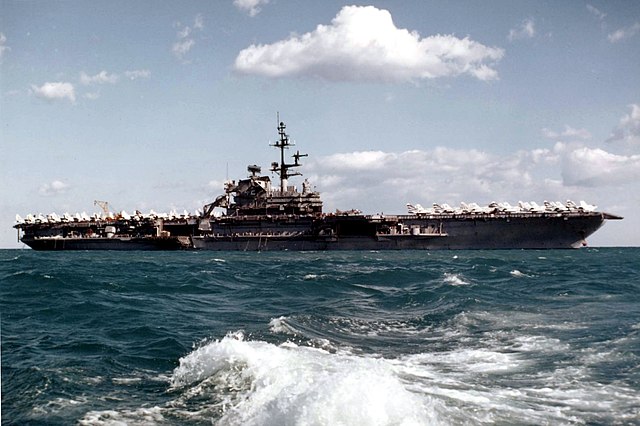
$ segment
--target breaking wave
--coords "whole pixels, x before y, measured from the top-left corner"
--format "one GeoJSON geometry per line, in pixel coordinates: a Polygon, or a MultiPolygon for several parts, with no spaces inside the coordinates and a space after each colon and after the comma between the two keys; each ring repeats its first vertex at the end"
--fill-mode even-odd
{"type": "Polygon", "coordinates": [[[460,275],[456,274],[449,273],[445,273],[444,276],[444,282],[450,285],[455,286],[465,285],[469,285],[470,283],[464,280],[460,275]]]}
{"type": "Polygon", "coordinates": [[[246,341],[242,333],[237,332],[228,335],[221,340],[206,344],[181,359],[171,378],[172,387],[183,391],[182,402],[186,407],[189,399],[206,397],[214,402],[207,410],[220,415],[219,423],[233,425],[260,424],[278,425],[295,424],[322,424],[413,425],[442,423],[437,412],[445,407],[427,396],[410,391],[396,372],[393,364],[383,359],[371,357],[360,357],[347,352],[333,353],[315,347],[302,347],[290,342],[276,345],[260,341],[246,341]]]}
{"type": "Polygon", "coordinates": [[[610,424],[638,424],[640,323],[637,250],[600,250],[597,254],[589,250],[530,252],[356,253],[215,253],[127,253],[6,253],[0,261],[2,328],[3,421],[13,424],[151,425],[198,424],[237,425],[610,424]]]}

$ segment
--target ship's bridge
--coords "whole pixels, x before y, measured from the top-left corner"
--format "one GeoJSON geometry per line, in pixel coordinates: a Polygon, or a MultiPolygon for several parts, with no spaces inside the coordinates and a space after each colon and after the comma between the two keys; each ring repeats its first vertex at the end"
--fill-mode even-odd
{"type": "Polygon", "coordinates": [[[307,179],[302,182],[302,193],[293,185],[288,185],[288,179],[295,176],[301,176],[301,173],[290,171],[301,166],[300,159],[308,155],[297,152],[291,156],[295,160],[291,163],[285,162],[285,151],[293,144],[286,133],[284,123],[280,122],[278,128],[279,140],[271,145],[280,150],[280,162],[272,162],[270,171],[279,175],[279,185],[273,185],[269,176],[261,175],[261,167],[257,165],[249,165],[247,169],[249,173],[248,178],[241,180],[236,184],[234,180],[225,184],[225,194],[220,196],[212,203],[205,206],[203,216],[209,217],[215,207],[227,207],[227,216],[283,215],[322,215],[322,203],[319,193],[312,190],[312,186],[307,179]]]}

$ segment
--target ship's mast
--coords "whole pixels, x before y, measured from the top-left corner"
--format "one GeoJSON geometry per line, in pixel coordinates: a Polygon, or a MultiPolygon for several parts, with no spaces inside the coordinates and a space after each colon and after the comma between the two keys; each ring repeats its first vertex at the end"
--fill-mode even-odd
{"type": "Polygon", "coordinates": [[[280,190],[282,194],[286,191],[288,177],[297,176],[302,174],[298,172],[290,172],[288,169],[301,166],[299,163],[299,158],[308,156],[305,154],[300,154],[298,150],[292,157],[294,158],[294,163],[289,164],[285,163],[285,156],[284,151],[294,144],[290,141],[288,136],[285,131],[286,127],[283,122],[279,122],[278,131],[280,139],[271,145],[280,149],[280,163],[274,162],[272,164],[271,171],[279,173],[280,181],[280,190]]]}

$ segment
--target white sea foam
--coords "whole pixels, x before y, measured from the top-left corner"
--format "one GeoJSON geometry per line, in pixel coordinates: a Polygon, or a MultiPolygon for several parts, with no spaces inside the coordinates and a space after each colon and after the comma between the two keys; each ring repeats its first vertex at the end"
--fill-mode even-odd
{"type": "Polygon", "coordinates": [[[521,336],[517,336],[513,338],[513,343],[511,349],[521,352],[559,352],[568,351],[571,349],[569,345],[560,341],[559,339],[536,335],[523,335],[521,336]]]}
{"type": "Polygon", "coordinates": [[[441,423],[439,415],[442,405],[430,397],[411,392],[394,372],[392,364],[381,358],[358,357],[347,352],[331,353],[320,349],[298,346],[290,342],[279,346],[259,341],[245,341],[241,334],[235,333],[197,349],[180,360],[180,365],[174,370],[172,381],[173,389],[181,389],[186,393],[217,392],[221,389],[235,389],[236,395],[212,397],[225,402],[221,408],[222,416],[220,424],[351,424],[383,425],[387,424],[412,425],[441,423]],[[215,387],[202,385],[213,380],[219,385],[215,387]]]}
{"type": "Polygon", "coordinates": [[[115,377],[117,378],[112,378],[112,382],[115,384],[126,385],[133,385],[138,384],[142,382],[142,378],[138,377],[127,378],[125,377],[119,378],[115,377]]]}
{"type": "Polygon", "coordinates": [[[288,317],[282,316],[280,317],[271,319],[269,323],[269,328],[272,333],[278,333],[289,334],[293,335],[298,334],[296,329],[289,325],[286,321],[288,317]]]}
{"type": "Polygon", "coordinates": [[[56,398],[50,401],[43,405],[34,405],[32,408],[33,413],[40,416],[47,415],[55,414],[66,411],[70,407],[81,405],[87,403],[87,397],[79,397],[75,399],[67,398],[56,398]]]}
{"type": "Polygon", "coordinates": [[[526,274],[518,270],[512,270],[510,273],[512,276],[520,278],[525,277],[531,277],[531,275],[526,274]]]}
{"type": "Polygon", "coordinates": [[[465,375],[479,373],[504,372],[520,368],[523,364],[518,355],[514,353],[505,353],[487,348],[478,348],[476,349],[463,349],[455,351],[426,353],[414,355],[407,358],[410,364],[418,364],[450,373],[460,373],[465,375]]]}
{"type": "Polygon", "coordinates": [[[454,286],[458,286],[469,285],[470,283],[463,279],[460,274],[444,273],[444,282],[450,285],[454,286]]]}
{"type": "MultiPolygon", "coordinates": [[[[178,418],[187,423],[204,422],[225,425],[304,425],[326,424],[351,425],[492,424],[547,424],[633,422],[639,420],[634,409],[639,392],[620,383],[604,384],[595,380],[588,365],[549,364],[543,367],[536,363],[540,355],[562,352],[572,353],[572,348],[552,337],[528,334],[526,325],[539,318],[534,314],[514,315],[477,312],[460,314],[448,327],[455,329],[462,323],[480,325],[491,320],[494,325],[510,323],[513,328],[490,327],[490,331],[473,335],[473,345],[447,345],[445,350],[430,350],[427,344],[422,352],[389,359],[376,355],[362,355],[344,348],[332,351],[300,346],[290,341],[277,345],[262,341],[247,341],[241,332],[232,333],[220,340],[205,342],[183,358],[171,376],[169,394],[175,397],[164,406],[115,411],[88,412],[79,424],[128,424],[135,425],[165,423],[178,418]]],[[[287,316],[270,321],[270,327],[287,327],[287,316]]],[[[599,349],[585,353],[586,359],[599,349]]],[[[468,339],[464,332],[456,339],[468,339]]]]}
{"type": "Polygon", "coordinates": [[[330,318],[329,322],[333,328],[341,333],[353,336],[380,336],[384,335],[405,336],[413,336],[424,333],[429,331],[429,327],[418,327],[405,321],[397,320],[378,321],[376,320],[367,320],[352,318],[330,318]]]}
{"type": "Polygon", "coordinates": [[[445,329],[445,334],[466,334],[470,328],[479,326],[499,331],[485,333],[484,337],[492,337],[496,345],[505,345],[504,338],[510,338],[513,342],[510,350],[515,349],[521,351],[534,348],[537,344],[539,350],[564,351],[571,349],[565,344],[556,339],[539,335],[551,330],[555,331],[582,330],[588,328],[588,324],[566,321],[557,323],[549,322],[545,316],[540,314],[523,312],[495,312],[477,311],[475,312],[462,312],[453,317],[450,328],[445,329]],[[535,331],[535,335],[530,334],[535,331]]]}
{"type": "Polygon", "coordinates": [[[146,425],[153,425],[166,420],[162,413],[165,409],[158,407],[152,407],[150,408],[140,408],[133,410],[126,410],[118,411],[114,410],[92,411],[86,413],[84,417],[77,422],[81,425],[103,426],[146,425]]]}
{"type": "Polygon", "coordinates": [[[600,383],[593,377],[591,368],[587,365],[566,366],[562,364],[550,365],[543,369],[534,360],[542,353],[570,351],[567,345],[559,344],[554,349],[557,340],[543,336],[501,336],[502,342],[487,336],[477,341],[484,347],[453,349],[441,352],[429,352],[405,356],[390,362],[394,364],[398,375],[405,380],[412,391],[429,395],[446,403],[448,409],[446,419],[449,424],[481,424],[485,423],[524,424],[610,423],[636,423],[640,418],[637,411],[638,390],[621,383],[600,383]],[[526,373],[527,379],[516,386],[509,377],[520,377],[526,373]]]}

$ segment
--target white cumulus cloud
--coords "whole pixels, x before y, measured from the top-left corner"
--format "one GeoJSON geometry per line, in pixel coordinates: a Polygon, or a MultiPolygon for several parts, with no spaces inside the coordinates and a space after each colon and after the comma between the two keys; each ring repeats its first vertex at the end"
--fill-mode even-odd
{"type": "Polygon", "coordinates": [[[44,100],[51,101],[62,100],[67,99],[73,103],[75,102],[76,98],[74,86],[70,83],[66,82],[46,82],[41,86],[31,85],[31,90],[34,95],[44,100]]]}
{"type": "Polygon", "coordinates": [[[565,162],[563,166],[563,177],[566,184],[590,187],[591,186],[614,185],[626,183],[640,179],[640,155],[617,155],[598,148],[593,148],[583,147],[568,152],[565,157],[565,162]]]}
{"type": "Polygon", "coordinates": [[[613,130],[610,136],[607,140],[607,142],[622,141],[632,144],[640,144],[640,105],[636,104],[628,105],[631,109],[630,113],[625,115],[620,119],[619,123],[613,130]]]}
{"type": "Polygon", "coordinates": [[[533,185],[532,170],[536,163],[530,153],[518,153],[500,156],[472,149],[468,150],[437,147],[430,150],[413,150],[401,152],[366,151],[335,154],[322,158],[309,164],[312,182],[317,184],[324,193],[329,206],[343,209],[361,206],[365,208],[400,209],[408,202],[426,203],[430,202],[489,201],[493,198],[508,198],[517,190],[528,189],[533,185]]]}
{"type": "Polygon", "coordinates": [[[177,58],[183,59],[185,54],[188,53],[195,44],[195,41],[192,39],[186,39],[184,40],[176,41],[172,46],[172,51],[177,58]]]}
{"type": "Polygon", "coordinates": [[[81,84],[85,85],[102,84],[116,84],[119,78],[117,74],[110,74],[104,70],[93,76],[88,76],[85,72],[81,72],[80,76],[80,80],[81,84]]]}
{"type": "Polygon", "coordinates": [[[520,39],[524,39],[533,38],[536,33],[534,20],[532,18],[528,18],[523,21],[519,26],[510,30],[507,37],[509,41],[512,41],[520,39]]]}
{"type": "Polygon", "coordinates": [[[98,91],[94,92],[89,92],[84,94],[83,97],[86,99],[93,100],[98,100],[96,99],[100,98],[100,92],[98,91]]]}
{"type": "Polygon", "coordinates": [[[495,63],[503,57],[504,50],[494,47],[489,47],[465,37],[461,39],[451,35],[435,35],[423,38],[416,32],[396,27],[389,12],[370,6],[345,6],[332,21],[330,25],[318,25],[314,31],[301,35],[292,35],[287,39],[265,45],[251,45],[240,52],[235,61],[235,69],[238,73],[261,75],[274,78],[287,76],[306,77],[315,77],[333,81],[349,81],[360,80],[382,82],[404,82],[466,74],[482,80],[497,79],[495,63]]]}
{"type": "Polygon", "coordinates": [[[7,39],[4,33],[0,33],[0,60],[1,60],[5,53],[11,50],[9,46],[6,46],[6,43],[7,39]]]}
{"type": "Polygon", "coordinates": [[[196,43],[193,34],[194,30],[201,31],[204,29],[204,20],[202,15],[198,14],[194,19],[194,22],[192,26],[187,26],[180,23],[176,23],[175,26],[178,30],[176,34],[177,40],[172,45],[172,54],[182,61],[185,61],[185,56],[193,47],[196,43]]]}
{"type": "Polygon", "coordinates": [[[544,200],[589,199],[596,201],[593,194],[599,194],[598,198],[608,197],[610,186],[635,185],[640,177],[640,155],[617,155],[601,149],[585,147],[581,142],[566,143],[558,142],[551,148],[539,148],[502,154],[485,152],[474,149],[454,149],[442,146],[427,150],[413,150],[401,152],[365,151],[337,153],[314,160],[305,165],[306,175],[323,195],[328,211],[335,209],[360,208],[373,213],[377,208],[399,213],[407,202],[420,203],[427,207],[433,202],[458,204],[462,201],[484,203],[495,200],[515,202],[519,200],[540,202],[544,200]]]}
{"type": "Polygon", "coordinates": [[[549,139],[567,138],[572,139],[580,139],[585,140],[591,138],[591,133],[585,129],[576,129],[566,124],[564,130],[560,132],[554,131],[547,128],[543,128],[542,132],[545,137],[549,139]]]}
{"type": "Polygon", "coordinates": [[[59,180],[55,180],[50,183],[45,183],[39,188],[39,192],[43,195],[56,195],[65,192],[69,187],[69,185],[59,180]]]}
{"type": "Polygon", "coordinates": [[[204,28],[204,19],[202,14],[197,14],[194,20],[193,28],[199,30],[203,30],[204,28]]]}
{"type": "Polygon", "coordinates": [[[586,7],[588,11],[592,14],[600,21],[604,20],[604,18],[608,15],[595,7],[590,4],[587,4],[586,7]]]}
{"type": "Polygon", "coordinates": [[[636,35],[640,30],[640,22],[636,22],[631,26],[619,29],[607,35],[608,40],[612,43],[615,43],[632,37],[636,35]]]}
{"type": "Polygon", "coordinates": [[[268,4],[270,0],[234,0],[233,3],[238,9],[248,14],[252,17],[256,16],[261,10],[260,6],[268,4]]]}
{"type": "Polygon", "coordinates": [[[141,70],[129,70],[124,72],[125,77],[131,80],[142,79],[146,79],[150,77],[151,73],[149,70],[143,69],[141,70]]]}
{"type": "MultiPolygon", "coordinates": [[[[149,78],[151,71],[144,69],[140,69],[138,70],[127,70],[120,74],[116,73],[110,73],[104,70],[94,75],[89,75],[84,71],[80,73],[79,83],[85,86],[91,86],[109,84],[114,85],[120,82],[121,78],[123,77],[132,81],[136,80],[149,78]]],[[[89,100],[97,100],[100,96],[100,90],[94,90],[96,91],[83,93],[82,97],[89,100]]]]}
{"type": "Polygon", "coordinates": [[[384,167],[385,165],[396,154],[387,153],[380,151],[366,151],[362,152],[342,153],[334,154],[326,158],[327,162],[331,168],[341,169],[342,168],[351,168],[354,170],[376,170],[384,167]]]}

